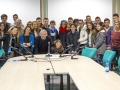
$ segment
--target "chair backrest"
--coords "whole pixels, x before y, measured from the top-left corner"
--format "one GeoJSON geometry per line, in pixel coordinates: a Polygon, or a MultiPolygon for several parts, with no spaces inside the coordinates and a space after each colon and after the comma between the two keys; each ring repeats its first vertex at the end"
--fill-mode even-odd
{"type": "Polygon", "coordinates": [[[107,50],[106,50],[103,57],[102,62],[103,60],[103,65],[105,68],[105,63],[107,59],[110,63],[111,63],[116,53],[115,51],[107,50]]]}
{"type": "MultiPolygon", "coordinates": [[[[118,67],[120,67],[120,58],[119,56],[118,63],[118,67]]],[[[120,68],[117,69],[120,71],[120,68]]]]}
{"type": "Polygon", "coordinates": [[[82,50],[82,54],[80,55],[88,57],[92,59],[93,59],[97,51],[97,49],[95,48],[87,48],[89,47],[86,48],[82,50]]]}
{"type": "Polygon", "coordinates": [[[5,53],[4,49],[0,49],[0,58],[4,53],[5,55],[5,53]]]}

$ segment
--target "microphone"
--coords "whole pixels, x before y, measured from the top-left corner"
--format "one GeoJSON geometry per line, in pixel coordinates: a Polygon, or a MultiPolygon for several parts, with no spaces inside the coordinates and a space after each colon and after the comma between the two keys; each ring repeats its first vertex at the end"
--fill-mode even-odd
{"type": "MultiPolygon", "coordinates": [[[[36,58],[26,47],[22,44],[21,43],[22,48],[26,50],[31,56],[30,59],[32,57],[36,58]]],[[[31,46],[34,47],[34,46],[35,45],[31,46]]]]}
{"type": "Polygon", "coordinates": [[[15,50],[19,50],[19,49],[14,47],[10,45],[8,46],[15,49],[15,50]]]}
{"type": "MultiPolygon", "coordinates": [[[[77,49],[81,49],[78,51],[77,52],[77,56],[81,50],[82,51],[82,49],[86,48],[85,47],[85,46],[82,46],[77,49]]],[[[71,59],[79,59],[77,58],[72,57],[76,55],[72,54],[71,57],[71,59]]]]}
{"type": "Polygon", "coordinates": [[[48,52],[46,56],[49,57],[53,56],[50,54],[50,42],[48,42],[48,52]]]}
{"type": "Polygon", "coordinates": [[[81,49],[77,51],[77,56],[81,50],[82,51],[83,48],[84,50],[85,46],[82,46],[78,48],[81,49]]]}
{"type": "Polygon", "coordinates": [[[69,47],[65,50],[64,51],[62,54],[61,53],[59,57],[64,57],[63,54],[70,49],[73,45],[72,43],[71,45],[66,46],[69,47]]]}
{"type": "Polygon", "coordinates": [[[22,59],[19,61],[27,61],[28,60],[27,57],[24,56],[20,51],[20,50],[10,45],[11,48],[17,53],[24,57],[26,59],[22,59]],[[18,50],[18,51],[17,52],[17,50],[18,50]]]}
{"type": "Polygon", "coordinates": [[[66,46],[68,47],[72,47],[74,45],[72,44],[70,45],[66,46]]]}

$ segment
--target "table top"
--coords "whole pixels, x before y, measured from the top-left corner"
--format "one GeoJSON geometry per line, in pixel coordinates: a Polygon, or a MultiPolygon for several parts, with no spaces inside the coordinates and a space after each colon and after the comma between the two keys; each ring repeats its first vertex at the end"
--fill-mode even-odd
{"type": "Polygon", "coordinates": [[[71,59],[71,57],[59,58],[59,56],[58,55],[54,55],[48,59],[43,59],[46,56],[44,55],[36,55],[37,58],[42,58],[40,59],[38,59],[37,62],[31,61],[31,59],[28,59],[28,61],[17,61],[13,62],[12,60],[19,60],[24,57],[17,57],[9,59],[10,61],[5,63],[5,64],[0,70],[0,90],[45,90],[44,79],[44,74],[54,74],[52,67],[49,61],[50,60],[54,68],[56,74],[69,74],[77,87],[80,90],[120,90],[120,85],[119,87],[120,81],[120,77],[116,74],[113,72],[105,72],[105,68],[95,62],[89,58],[82,56],[73,56],[79,58],[77,59],[71,59]],[[48,69],[50,70],[45,70],[48,69]]]}

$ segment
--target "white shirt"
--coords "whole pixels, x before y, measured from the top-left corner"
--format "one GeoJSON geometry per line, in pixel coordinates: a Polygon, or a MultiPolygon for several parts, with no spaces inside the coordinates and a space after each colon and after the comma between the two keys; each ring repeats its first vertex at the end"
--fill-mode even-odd
{"type": "Polygon", "coordinates": [[[91,48],[91,35],[93,34],[89,34],[89,45],[91,48]]]}

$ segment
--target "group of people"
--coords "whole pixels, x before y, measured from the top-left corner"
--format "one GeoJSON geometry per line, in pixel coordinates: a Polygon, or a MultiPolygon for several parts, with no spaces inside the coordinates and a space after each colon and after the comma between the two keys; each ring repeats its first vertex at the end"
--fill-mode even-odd
{"type": "Polygon", "coordinates": [[[7,22],[7,18],[8,18],[6,14],[2,14],[1,17],[2,22],[0,22],[0,48],[3,48],[6,54],[6,56],[10,55],[11,57],[20,55],[16,53],[15,52],[13,48],[11,48],[11,46],[15,48],[16,50],[20,50],[23,54],[30,54],[22,47],[24,47],[28,50],[34,54],[44,54],[48,53],[48,42],[50,42],[50,52],[54,54],[56,53],[59,54],[63,53],[63,52],[67,47],[69,45],[74,45],[65,53],[78,54],[77,52],[80,48],[78,47],[84,46],[92,48],[97,48],[97,51],[95,59],[98,62],[102,62],[102,59],[104,54],[107,49],[110,50],[112,50],[116,52],[116,57],[118,58],[120,55],[120,25],[119,16],[116,12],[113,16],[114,25],[112,26],[110,26],[110,19],[106,18],[105,18],[103,22],[102,22],[100,17],[96,17],[94,22],[92,20],[90,15],[87,15],[85,20],[81,19],[74,19],[71,17],[68,18],[68,20],[62,20],[60,23],[59,30],[57,30],[55,26],[56,24],[54,20],[50,21],[50,24],[48,18],[44,18],[42,24],[42,21],[40,17],[36,18],[36,20],[34,21],[29,21],[26,26],[23,25],[21,19],[20,20],[17,14],[14,14],[13,17],[14,22],[15,23],[11,24],[7,22]]]}

